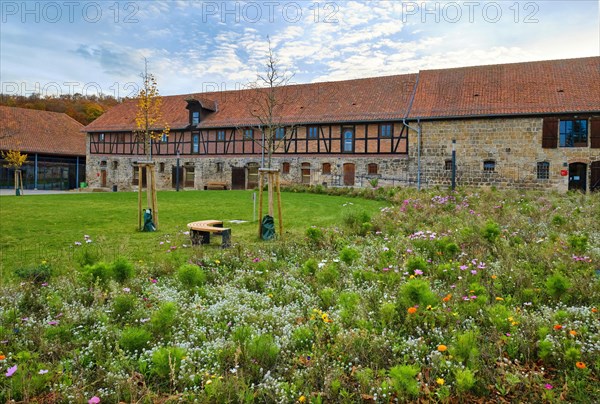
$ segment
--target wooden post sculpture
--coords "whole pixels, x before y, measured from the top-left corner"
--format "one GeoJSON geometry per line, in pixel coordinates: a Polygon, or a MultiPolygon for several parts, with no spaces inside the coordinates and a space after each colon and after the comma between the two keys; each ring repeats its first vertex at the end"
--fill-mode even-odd
{"type": "Polygon", "coordinates": [[[15,195],[19,196],[24,194],[23,189],[23,185],[22,170],[18,169],[20,170],[15,170],[14,173],[15,195]]]}
{"type": "Polygon", "coordinates": [[[159,223],[158,209],[156,187],[156,179],[154,167],[155,166],[153,162],[138,162],[138,227],[141,232],[144,226],[142,218],[144,209],[142,205],[143,181],[143,174],[145,168],[147,185],[146,186],[147,206],[151,210],[153,222],[156,229],[158,229],[159,223]]]}

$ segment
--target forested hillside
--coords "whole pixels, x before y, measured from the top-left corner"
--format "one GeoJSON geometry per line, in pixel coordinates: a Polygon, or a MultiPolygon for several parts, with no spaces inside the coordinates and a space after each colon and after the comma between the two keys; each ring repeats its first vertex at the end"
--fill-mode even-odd
{"type": "Polygon", "coordinates": [[[109,95],[88,95],[84,96],[77,93],[72,95],[48,96],[43,97],[38,94],[32,94],[28,96],[0,94],[0,105],[23,108],[65,113],[86,126],[90,123],[120,101],[109,95]]]}

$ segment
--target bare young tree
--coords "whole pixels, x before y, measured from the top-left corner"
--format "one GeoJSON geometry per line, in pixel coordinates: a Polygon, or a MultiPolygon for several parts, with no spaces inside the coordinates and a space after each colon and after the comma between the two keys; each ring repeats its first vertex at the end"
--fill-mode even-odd
{"type": "Polygon", "coordinates": [[[284,120],[285,107],[293,102],[293,96],[288,87],[293,76],[281,68],[274,54],[270,38],[268,36],[268,52],[263,71],[257,74],[257,80],[249,85],[250,91],[248,107],[251,114],[259,123],[259,129],[262,133],[262,139],[253,139],[263,150],[267,154],[266,167],[271,169],[272,155],[283,143],[293,130],[293,124],[284,120]]]}

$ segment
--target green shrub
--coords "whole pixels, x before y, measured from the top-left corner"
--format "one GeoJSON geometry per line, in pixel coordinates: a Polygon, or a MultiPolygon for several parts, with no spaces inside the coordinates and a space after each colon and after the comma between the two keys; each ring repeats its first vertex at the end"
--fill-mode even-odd
{"type": "Polygon", "coordinates": [[[390,380],[393,387],[400,398],[409,398],[418,396],[419,392],[419,385],[416,377],[420,370],[419,366],[413,365],[399,365],[401,366],[396,366],[390,369],[389,374],[390,380]]]}
{"type": "Polygon", "coordinates": [[[163,337],[167,337],[171,335],[171,330],[176,321],[177,307],[175,303],[171,302],[162,303],[158,310],[151,315],[150,324],[153,332],[163,337]]]}
{"type": "Polygon", "coordinates": [[[583,253],[587,250],[588,244],[588,237],[585,235],[581,235],[573,234],[568,237],[568,242],[570,246],[575,252],[579,253],[583,253]]]}
{"type": "Polygon", "coordinates": [[[304,262],[304,263],[301,268],[301,272],[303,276],[314,276],[318,268],[318,263],[316,259],[312,258],[311,258],[304,262]]]}
{"type": "Polygon", "coordinates": [[[488,220],[485,225],[482,231],[482,236],[487,240],[492,243],[496,240],[501,233],[501,229],[498,223],[495,222],[491,220],[488,220]]]}
{"type": "Polygon", "coordinates": [[[359,252],[355,249],[350,247],[344,247],[340,253],[340,260],[348,265],[351,265],[354,261],[360,257],[360,256],[359,252]]]}
{"type": "Polygon", "coordinates": [[[565,218],[560,215],[557,214],[552,217],[552,224],[555,226],[559,227],[565,224],[567,221],[565,218]]]}
{"type": "Polygon", "coordinates": [[[129,352],[136,352],[141,353],[144,349],[148,348],[150,342],[152,338],[152,334],[144,328],[136,327],[126,327],[123,331],[119,340],[119,345],[125,350],[129,352]]]}
{"type": "Polygon", "coordinates": [[[48,263],[44,262],[42,264],[34,266],[25,267],[21,267],[17,268],[14,272],[17,277],[21,279],[26,280],[33,282],[37,282],[41,283],[49,280],[53,273],[51,266],[48,263]]]}
{"type": "Polygon", "coordinates": [[[425,270],[427,267],[427,262],[422,257],[418,256],[411,256],[407,261],[406,263],[406,267],[409,272],[414,272],[414,270],[425,270]]]}
{"type": "Polygon", "coordinates": [[[340,278],[340,273],[334,264],[327,265],[317,272],[316,279],[319,284],[326,285],[332,285],[338,282],[340,278]]]}
{"type": "Polygon", "coordinates": [[[279,347],[275,344],[273,336],[270,334],[263,334],[253,338],[248,345],[247,348],[248,357],[259,365],[265,369],[270,369],[275,365],[280,351],[279,347]]]}
{"type": "Polygon", "coordinates": [[[427,281],[419,279],[411,279],[402,286],[398,296],[398,300],[401,311],[405,311],[406,308],[418,305],[424,308],[430,305],[434,305],[438,300],[436,295],[431,291],[429,283],[427,281]]]}
{"type": "Polygon", "coordinates": [[[570,287],[570,282],[566,277],[559,273],[555,273],[548,278],[545,283],[546,288],[546,292],[552,297],[558,300],[565,295],[570,287]]]}
{"type": "Polygon", "coordinates": [[[295,350],[300,351],[306,351],[310,352],[315,336],[314,332],[311,327],[304,326],[300,326],[293,330],[291,339],[291,343],[295,350]]]}
{"type": "Polygon", "coordinates": [[[460,393],[465,393],[470,391],[475,385],[475,377],[473,371],[467,368],[463,369],[458,369],[455,371],[456,385],[457,391],[460,393]]]}
{"type": "Polygon", "coordinates": [[[134,310],[135,306],[135,299],[133,296],[126,294],[122,295],[119,295],[114,298],[112,306],[112,314],[115,318],[119,319],[126,319],[129,314],[134,310]]]}
{"type": "Polygon", "coordinates": [[[102,284],[106,284],[113,276],[112,266],[104,262],[99,262],[92,265],[88,265],[84,267],[84,273],[88,276],[91,283],[98,282],[102,284]]]}
{"type": "Polygon", "coordinates": [[[231,337],[233,342],[240,346],[245,346],[248,342],[252,336],[253,332],[251,327],[247,325],[243,325],[235,328],[232,333],[231,337]]]}
{"type": "Polygon", "coordinates": [[[206,283],[207,277],[206,273],[203,269],[196,265],[186,263],[180,266],[177,271],[177,278],[184,289],[194,289],[202,286],[206,283]]]}
{"type": "Polygon", "coordinates": [[[185,355],[185,349],[178,347],[161,347],[152,354],[152,365],[151,372],[163,381],[173,381],[178,375],[182,360],[185,355]]]}
{"type": "Polygon", "coordinates": [[[324,235],[323,231],[319,228],[312,226],[306,230],[306,235],[309,240],[313,243],[318,245],[322,243],[324,239],[324,235]]]}
{"type": "Polygon", "coordinates": [[[130,279],[134,277],[135,271],[133,264],[129,262],[126,258],[121,257],[117,259],[112,263],[112,272],[115,280],[120,283],[123,283],[130,279]]]}
{"type": "Polygon", "coordinates": [[[470,366],[479,356],[478,341],[477,343],[478,334],[475,330],[470,330],[463,333],[458,334],[458,335],[451,351],[454,356],[466,366],[470,366]]]}
{"type": "Polygon", "coordinates": [[[336,305],[337,297],[337,292],[334,288],[326,287],[317,292],[320,299],[321,304],[320,305],[321,309],[325,310],[336,305]]]}

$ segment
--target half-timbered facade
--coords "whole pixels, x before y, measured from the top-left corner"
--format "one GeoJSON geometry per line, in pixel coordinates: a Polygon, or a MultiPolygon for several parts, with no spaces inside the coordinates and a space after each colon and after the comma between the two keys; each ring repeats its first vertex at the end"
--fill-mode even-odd
{"type": "MultiPolygon", "coordinates": [[[[600,57],[589,58],[423,71],[413,74],[282,87],[275,90],[279,105],[274,117],[277,122],[271,165],[280,169],[283,182],[343,186],[369,186],[376,177],[379,185],[445,185],[451,183],[451,152],[453,139],[456,152],[456,180],[458,185],[488,185],[513,187],[594,190],[600,188],[600,95],[594,88],[600,88],[600,57]]],[[[164,189],[179,186],[202,190],[212,182],[226,183],[230,189],[247,189],[257,186],[259,166],[267,166],[269,160],[264,138],[266,131],[259,114],[260,90],[241,90],[225,92],[192,94],[163,97],[163,113],[171,129],[169,135],[152,141],[152,157],[157,165],[159,187],[164,189]]],[[[88,180],[95,186],[117,186],[126,189],[138,186],[136,162],[147,159],[144,142],[135,135],[136,102],[127,102],[112,109],[88,126],[88,180]]]]}

